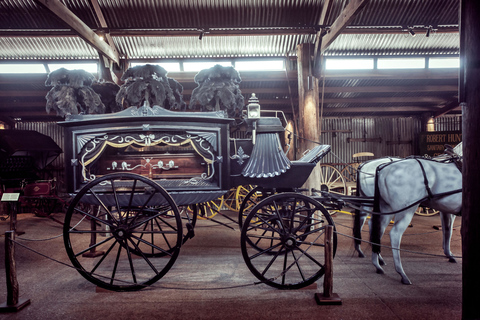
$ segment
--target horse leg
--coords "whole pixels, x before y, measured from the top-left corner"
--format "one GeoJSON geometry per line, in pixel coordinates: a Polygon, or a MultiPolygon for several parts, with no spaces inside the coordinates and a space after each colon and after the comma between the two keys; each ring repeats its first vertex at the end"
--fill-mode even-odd
{"type": "Polygon", "coordinates": [[[401,276],[401,282],[408,285],[412,284],[411,282],[405,273],[401,262],[400,253],[399,248],[400,250],[401,239],[405,231],[409,225],[413,217],[416,207],[402,212],[397,214],[396,217],[395,222],[390,232],[390,237],[392,248],[392,253],[394,261],[395,269],[401,276]]]}
{"type": "Polygon", "coordinates": [[[372,243],[372,262],[376,269],[376,272],[380,274],[384,274],[384,270],[381,266],[386,264],[384,260],[380,253],[381,251],[381,239],[390,221],[391,221],[392,215],[378,215],[374,214],[371,218],[369,223],[370,229],[370,240],[372,243]]]}
{"type": "Polygon", "coordinates": [[[447,213],[440,212],[442,226],[443,236],[443,246],[444,254],[449,258],[449,262],[456,263],[456,261],[450,249],[451,238],[453,229],[453,224],[455,220],[455,215],[447,213]]]}
{"type": "Polygon", "coordinates": [[[363,227],[366,219],[367,218],[367,214],[359,210],[355,210],[354,223],[353,227],[354,247],[355,251],[358,253],[358,257],[362,258],[366,257],[361,248],[361,237],[362,239],[361,232],[363,227]]]}

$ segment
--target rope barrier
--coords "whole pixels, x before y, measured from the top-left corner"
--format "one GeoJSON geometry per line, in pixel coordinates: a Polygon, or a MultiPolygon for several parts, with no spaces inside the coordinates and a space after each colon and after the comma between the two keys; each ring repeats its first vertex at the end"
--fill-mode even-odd
{"type": "MultiPolygon", "coordinates": [[[[196,291],[205,290],[209,291],[218,290],[223,290],[240,288],[253,286],[266,283],[263,281],[258,281],[252,283],[232,286],[209,288],[195,288],[175,287],[160,285],[158,284],[144,285],[145,288],[154,288],[167,289],[191,291],[196,291]]],[[[446,258],[446,255],[441,255],[421,252],[397,248],[385,245],[373,243],[373,242],[357,238],[334,230],[336,234],[341,236],[373,245],[378,245],[384,248],[416,254],[420,255],[446,258]]],[[[77,271],[84,271],[81,269],[73,266],[69,264],[49,256],[25,245],[13,239],[13,243],[14,243],[26,249],[47,259],[77,271]]],[[[43,241],[55,239],[62,235],[55,236],[45,239],[20,239],[18,240],[33,241],[43,241]]],[[[115,279],[115,281],[133,285],[142,285],[134,282],[115,279]]],[[[110,279],[111,278],[93,273],[91,274],[100,278],[110,279]]],[[[277,277],[270,280],[274,280],[288,271],[292,267],[293,263],[288,269],[283,272],[277,277]]],[[[81,223],[85,217],[84,217],[71,229],[73,229],[81,223]]],[[[463,258],[460,256],[452,256],[452,258],[463,258]]],[[[338,224],[344,227],[351,228],[344,225],[338,224]]],[[[440,232],[437,230],[430,233],[440,232]]],[[[428,234],[426,233],[421,233],[418,235],[424,234],[428,234]]]]}

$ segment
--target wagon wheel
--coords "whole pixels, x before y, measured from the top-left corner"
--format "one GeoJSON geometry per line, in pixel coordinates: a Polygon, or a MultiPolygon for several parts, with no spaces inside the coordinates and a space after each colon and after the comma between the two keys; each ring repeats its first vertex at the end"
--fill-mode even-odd
{"type": "Polygon", "coordinates": [[[255,187],[246,195],[242,202],[240,206],[238,218],[239,227],[242,228],[245,220],[248,215],[252,209],[256,204],[270,195],[274,193],[273,191],[268,191],[261,187],[255,187]]]}
{"type": "Polygon", "coordinates": [[[435,215],[440,212],[439,211],[431,208],[419,206],[415,212],[415,214],[422,216],[431,216],[435,215]]]}
{"type": "Polygon", "coordinates": [[[352,164],[347,164],[341,171],[341,175],[343,176],[346,182],[356,182],[357,178],[357,170],[360,164],[361,163],[350,163],[352,164]]]}
{"type": "Polygon", "coordinates": [[[237,189],[235,188],[231,188],[223,197],[223,206],[224,206],[228,209],[234,211],[238,211],[236,202],[236,193],[237,189]]]}
{"type": "Polygon", "coordinates": [[[321,171],[320,172],[320,184],[321,182],[320,190],[341,195],[347,195],[347,188],[345,180],[343,176],[338,169],[330,165],[325,164],[321,164],[320,167],[321,171]]]}
{"type": "MultiPolygon", "coordinates": [[[[324,266],[325,229],[326,225],[335,225],[328,212],[319,202],[305,195],[294,193],[279,193],[271,196],[261,201],[253,208],[245,220],[241,235],[241,242],[242,254],[249,269],[260,281],[274,287],[282,289],[298,289],[309,285],[316,281],[325,273],[324,266]]],[[[334,232],[333,250],[335,255],[337,244],[336,234],[334,232]]]]}
{"type": "Polygon", "coordinates": [[[72,201],[66,213],[63,232],[66,251],[73,265],[83,277],[94,284],[109,290],[122,291],[138,290],[152,284],[164,276],[173,265],[179,253],[183,238],[181,218],[178,209],[170,195],[158,184],[142,176],[128,173],[114,173],[96,179],[82,188],[72,201]],[[83,209],[92,204],[96,210],[88,211],[83,209]]]}
{"type": "Polygon", "coordinates": [[[198,213],[198,218],[201,219],[211,219],[221,211],[224,205],[224,196],[223,196],[214,200],[200,204],[201,208],[198,213]]]}

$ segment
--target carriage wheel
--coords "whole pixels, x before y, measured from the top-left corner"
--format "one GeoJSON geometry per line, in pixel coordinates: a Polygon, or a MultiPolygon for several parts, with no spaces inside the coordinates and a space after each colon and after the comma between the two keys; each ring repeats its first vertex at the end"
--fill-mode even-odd
{"type": "Polygon", "coordinates": [[[239,212],[241,207],[241,206],[246,198],[250,193],[252,190],[256,188],[254,185],[241,185],[236,188],[236,198],[235,196],[236,202],[235,200],[236,205],[236,209],[235,211],[239,212]]]}
{"type": "MultiPolygon", "coordinates": [[[[325,229],[326,225],[334,225],[333,221],[328,212],[319,202],[305,195],[294,193],[279,193],[271,196],[261,201],[253,208],[245,220],[241,235],[241,242],[242,254],[249,269],[259,280],[273,287],[284,289],[298,289],[309,285],[316,281],[325,273],[324,266],[325,229]]],[[[335,254],[337,243],[336,233],[334,233],[333,249],[335,254]]]]}
{"type": "Polygon", "coordinates": [[[262,200],[267,196],[272,194],[273,193],[268,193],[261,187],[255,187],[246,195],[242,202],[240,206],[238,218],[239,227],[242,228],[244,224],[244,222],[246,218],[252,209],[256,204],[262,200]]]}
{"type": "Polygon", "coordinates": [[[222,210],[224,203],[224,196],[221,197],[211,201],[200,204],[201,208],[198,213],[198,218],[201,219],[210,219],[214,217],[216,215],[222,210]]]}
{"type": "Polygon", "coordinates": [[[440,212],[439,211],[431,208],[419,206],[415,212],[415,214],[422,216],[431,216],[435,215],[440,212]]]}
{"type": "Polygon", "coordinates": [[[341,170],[341,174],[344,178],[346,182],[356,182],[357,178],[357,171],[360,164],[361,163],[350,163],[352,164],[348,164],[341,170]]]}
{"type": "Polygon", "coordinates": [[[330,165],[325,164],[321,164],[320,167],[321,171],[320,172],[320,181],[321,183],[320,190],[341,195],[347,195],[347,188],[345,180],[343,176],[339,170],[334,167],[330,165]]]}
{"type": "Polygon", "coordinates": [[[183,238],[181,218],[178,209],[170,195],[159,185],[153,181],[139,175],[127,173],[114,173],[96,179],[82,188],[72,201],[66,213],[63,232],[66,251],[73,265],[83,277],[94,284],[109,290],[120,291],[138,290],[152,284],[164,276],[173,265],[179,253],[183,238]],[[86,207],[95,208],[92,210],[85,210],[86,207]]]}

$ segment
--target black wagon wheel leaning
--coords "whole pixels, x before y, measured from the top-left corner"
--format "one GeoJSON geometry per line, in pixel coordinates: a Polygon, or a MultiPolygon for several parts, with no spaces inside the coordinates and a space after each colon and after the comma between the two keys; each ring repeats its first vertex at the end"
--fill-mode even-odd
{"type": "Polygon", "coordinates": [[[114,173],[98,178],[84,186],[72,201],[66,213],[63,231],[65,248],[72,264],[85,279],[105,289],[117,291],[132,291],[141,289],[152,284],[164,276],[172,266],[178,256],[183,239],[182,221],[177,206],[169,194],[157,183],[139,175],[128,173],[114,173]],[[85,210],[84,207],[94,207],[94,210],[85,210]]]}
{"type": "MultiPolygon", "coordinates": [[[[261,281],[273,287],[284,289],[298,289],[312,284],[324,274],[325,229],[327,225],[335,225],[329,213],[318,201],[305,195],[294,193],[281,193],[270,196],[258,203],[250,212],[244,222],[241,235],[241,245],[243,258],[251,272],[261,281]]],[[[337,238],[334,232],[333,250],[335,255],[337,244],[337,238]]]]}

